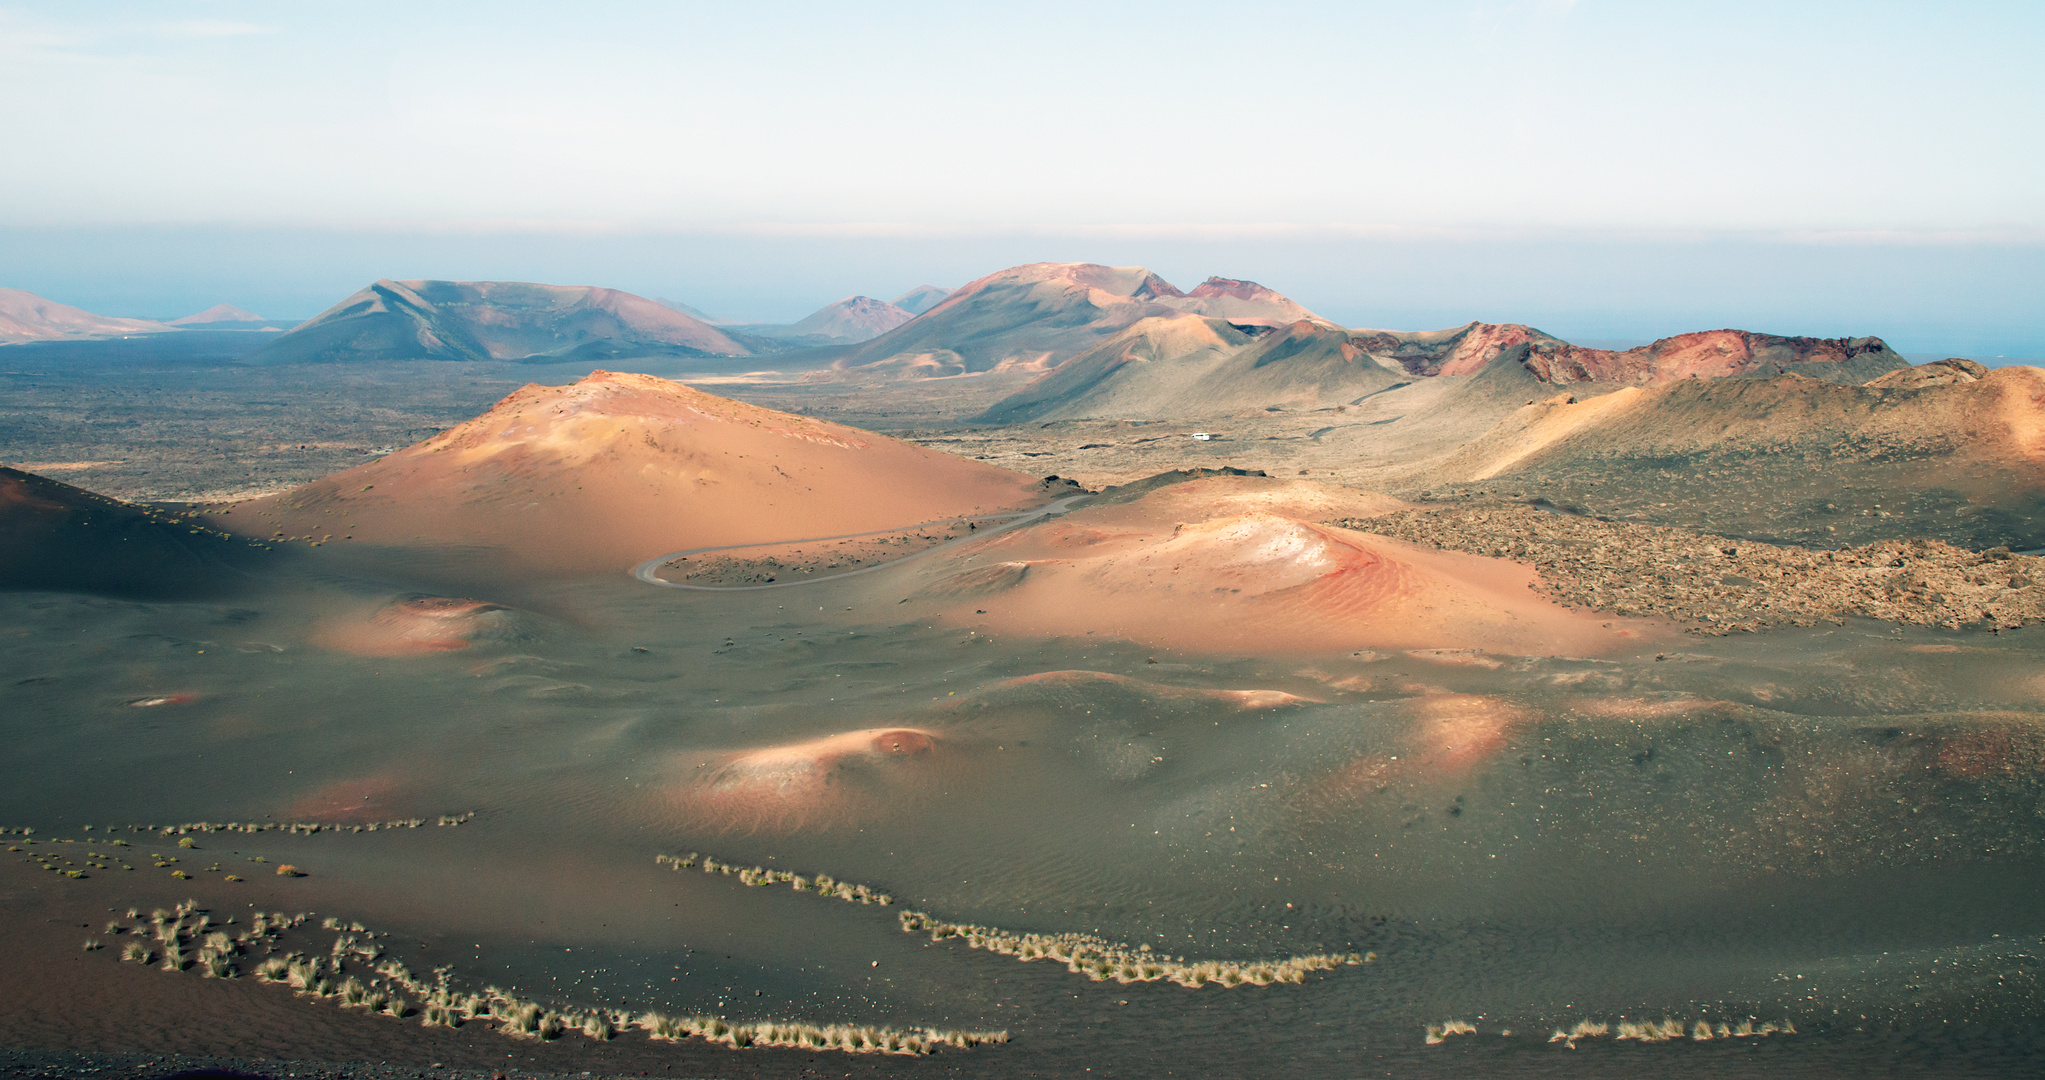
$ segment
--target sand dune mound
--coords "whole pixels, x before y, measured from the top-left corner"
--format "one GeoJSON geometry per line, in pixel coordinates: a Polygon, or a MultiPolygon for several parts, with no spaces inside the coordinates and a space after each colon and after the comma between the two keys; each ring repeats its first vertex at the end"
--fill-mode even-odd
{"type": "Polygon", "coordinates": [[[938,732],[912,727],[883,727],[848,731],[811,739],[733,751],[701,751],[682,754],[671,766],[676,779],[664,792],[668,811],[700,825],[721,828],[795,827],[828,828],[853,824],[886,803],[903,797],[902,785],[914,783],[946,746],[938,732]]]}
{"type": "Polygon", "coordinates": [[[1041,499],[1033,479],[870,433],[719,398],[657,377],[599,372],[567,387],[526,386],[476,418],[402,451],[277,497],[243,504],[219,520],[251,535],[311,536],[323,542],[390,545],[439,544],[483,547],[527,570],[560,574],[620,573],[643,559],[686,549],[890,530],[934,520],[1024,507],[1041,499]]]}
{"type": "Polygon", "coordinates": [[[255,554],[246,543],[185,517],[111,499],[19,470],[0,467],[0,588],[92,592],[124,595],[169,597],[202,595],[233,587],[245,578],[236,568],[247,564],[255,554]]]}
{"type": "Polygon", "coordinates": [[[1129,502],[1088,510],[1002,536],[924,570],[927,592],[910,598],[938,616],[990,632],[1079,637],[1095,632],[1167,648],[1209,652],[1324,653],[1366,648],[1476,648],[1518,654],[1611,652],[1637,644],[1642,629],[1573,612],[1531,593],[1534,570],[1521,564],[1438,551],[1315,523],[1325,508],[1351,501],[1365,517],[1397,508],[1392,500],[1318,485],[1256,478],[1216,477],[1163,488],[1129,502]],[[996,564],[1027,564],[1006,590],[957,602],[942,597],[948,583],[996,564]]]}
{"type": "Polygon", "coordinates": [[[1052,369],[1146,319],[1219,317],[1247,322],[1290,322],[1314,317],[1300,306],[1255,283],[1215,278],[1204,293],[1186,294],[1145,268],[1075,263],[1037,263],[1004,270],[964,285],[913,321],[867,343],[836,366],[841,373],[928,377],[1003,371],[1040,371],[1052,369]]]}
{"type": "Polygon", "coordinates": [[[711,325],[651,300],[612,289],[508,282],[404,281],[379,280],[250,354],[258,362],[341,362],[367,360],[604,359],[626,356],[727,356],[748,354],[748,349],[711,325]]]}
{"type": "Polygon", "coordinates": [[[321,647],[363,656],[406,656],[467,650],[480,641],[513,639],[519,636],[519,616],[506,607],[466,598],[414,595],[395,599],[370,610],[336,614],[321,621],[312,632],[312,642],[321,647]]]}
{"type": "Polygon", "coordinates": [[[1140,705],[1152,708],[1177,706],[1216,707],[1232,711],[1252,711],[1323,702],[1282,691],[1269,689],[1230,689],[1180,686],[1105,672],[1077,669],[1044,672],[1002,680],[983,687],[949,705],[947,710],[962,713],[1021,705],[1036,705],[1060,708],[1097,708],[1113,703],[1121,706],[1140,705]]]}
{"type": "Polygon", "coordinates": [[[102,316],[50,300],[23,290],[0,287],[0,344],[56,340],[99,338],[168,331],[172,327],[156,321],[102,316]]]}

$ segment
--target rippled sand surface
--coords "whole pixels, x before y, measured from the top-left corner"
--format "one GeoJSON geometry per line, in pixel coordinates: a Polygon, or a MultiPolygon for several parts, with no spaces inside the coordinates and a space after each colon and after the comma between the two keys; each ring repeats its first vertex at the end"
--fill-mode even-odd
{"type": "MultiPolygon", "coordinates": [[[[2045,649],[2034,631],[1957,632],[1865,622],[1717,638],[1645,635],[1582,658],[1460,648],[1352,649],[1302,658],[1161,635],[1142,645],[1068,626],[974,621],[905,597],[931,573],[912,565],[844,581],[738,594],[655,589],[627,579],[530,587],[471,566],[460,590],[411,563],[346,565],[309,555],[228,601],[137,602],[58,593],[0,593],[0,824],[14,828],[0,903],[23,928],[86,911],[84,928],[19,933],[7,947],[33,960],[48,937],[47,993],[0,1011],[0,1037],[20,1044],[205,1050],[206,1039],[148,1019],[174,1007],[223,1032],[245,1015],[281,1057],[298,1045],[341,1056],[548,1054],[576,1069],[566,1045],[503,1040],[479,1019],[454,1032],[293,998],[286,988],[152,970],[77,946],[99,921],[195,898],[219,918],[310,911],[289,947],[324,954],[323,917],[361,923],[408,968],[569,1008],[1008,1033],[1010,1042],[912,1057],[825,1057],[825,1066],[1021,1075],[1582,1074],[1997,1073],[2036,1056],[2045,859],[2045,649]],[[1370,956],[1265,987],[1106,980],[899,927],[904,910],[1016,933],[1089,935],[1155,956],[1235,962],[1320,954],[1370,956]],[[663,854],[871,886],[885,907],[656,861],[663,854]],[[47,1004],[96,988],[140,1020],[108,1032],[85,995],[71,1013],[47,1004]],[[323,823],[307,830],[160,832],[199,823],[323,823]],[[1637,1038],[1647,1022],[1681,1025],[1682,1037],[1637,1038]]],[[[635,1030],[587,1051],[621,1073],[675,1061],[720,1075],[779,1074],[824,1053],[652,1042],[635,1030]]]]}

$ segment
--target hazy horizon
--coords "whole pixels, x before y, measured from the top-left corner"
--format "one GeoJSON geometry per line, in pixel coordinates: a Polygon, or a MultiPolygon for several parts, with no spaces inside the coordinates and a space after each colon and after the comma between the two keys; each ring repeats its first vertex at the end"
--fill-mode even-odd
{"type": "Polygon", "coordinates": [[[167,4],[0,4],[0,87],[24,152],[0,164],[0,282],[105,314],[177,316],[226,301],[280,320],[310,316],[377,277],[527,280],[617,287],[742,321],[788,322],[848,294],[888,297],[1034,260],[1144,264],[1184,287],[1212,274],[1255,279],[1346,325],[1426,329],[1474,320],[1524,322],[1571,339],[1647,338],[1720,326],[1823,336],[1878,334],[1906,352],[2045,357],[2034,301],[2045,289],[2045,76],[2029,59],[2045,20],[2034,4],[1716,4],[1707,9],[1546,0],[1443,6],[1292,4],[1247,17],[1232,5],[1139,5],[1001,14],[901,2],[851,9],[799,4],[766,13],[623,2],[567,13],[529,5],[365,6],[349,14],[218,0],[167,4]]]}
{"type": "Polygon", "coordinates": [[[2045,358],[2045,337],[2028,300],[2045,292],[2045,246],[1769,238],[1358,237],[1323,234],[1215,236],[1037,230],[932,236],[692,233],[613,234],[320,231],[190,226],[0,230],[0,246],[12,253],[6,285],[107,315],[170,319],[226,301],[278,321],[309,318],[375,279],[517,280],[605,286],[684,302],[718,319],[786,324],[849,294],[889,299],[923,283],[951,287],[1006,267],[1032,261],[1080,261],[1147,266],[1183,289],[1214,275],[1254,279],[1347,326],[1419,330],[1481,321],[1526,323],[1570,340],[1644,340],[1721,326],[1787,335],[1882,337],[1902,353],[2045,358]]]}

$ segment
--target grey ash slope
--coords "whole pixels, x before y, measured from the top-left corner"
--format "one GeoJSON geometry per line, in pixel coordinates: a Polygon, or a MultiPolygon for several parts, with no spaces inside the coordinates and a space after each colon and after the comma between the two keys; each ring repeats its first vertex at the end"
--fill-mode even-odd
{"type": "Polygon", "coordinates": [[[643,356],[741,356],[752,350],[718,328],[645,298],[611,289],[512,282],[394,281],[386,279],[374,283],[250,355],[252,363],[343,362],[370,360],[599,360],[643,356]]]}
{"type": "Polygon", "coordinates": [[[1412,379],[1387,367],[1355,345],[1346,331],[1303,320],[1283,327],[1232,324],[1224,319],[1174,320],[1147,320],[1106,344],[1069,361],[975,419],[983,423],[1006,423],[1095,417],[1144,418],[1223,416],[1243,409],[1314,408],[1350,402],[1412,379]]]}

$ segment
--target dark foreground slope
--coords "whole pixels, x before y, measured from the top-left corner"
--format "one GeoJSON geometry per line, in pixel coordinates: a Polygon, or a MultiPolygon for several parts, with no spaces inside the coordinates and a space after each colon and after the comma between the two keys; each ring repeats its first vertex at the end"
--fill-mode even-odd
{"type": "Polygon", "coordinates": [[[245,570],[256,556],[250,545],[176,515],[112,499],[17,469],[0,468],[0,589],[78,591],[140,597],[174,598],[216,594],[245,580],[245,570]]]}

